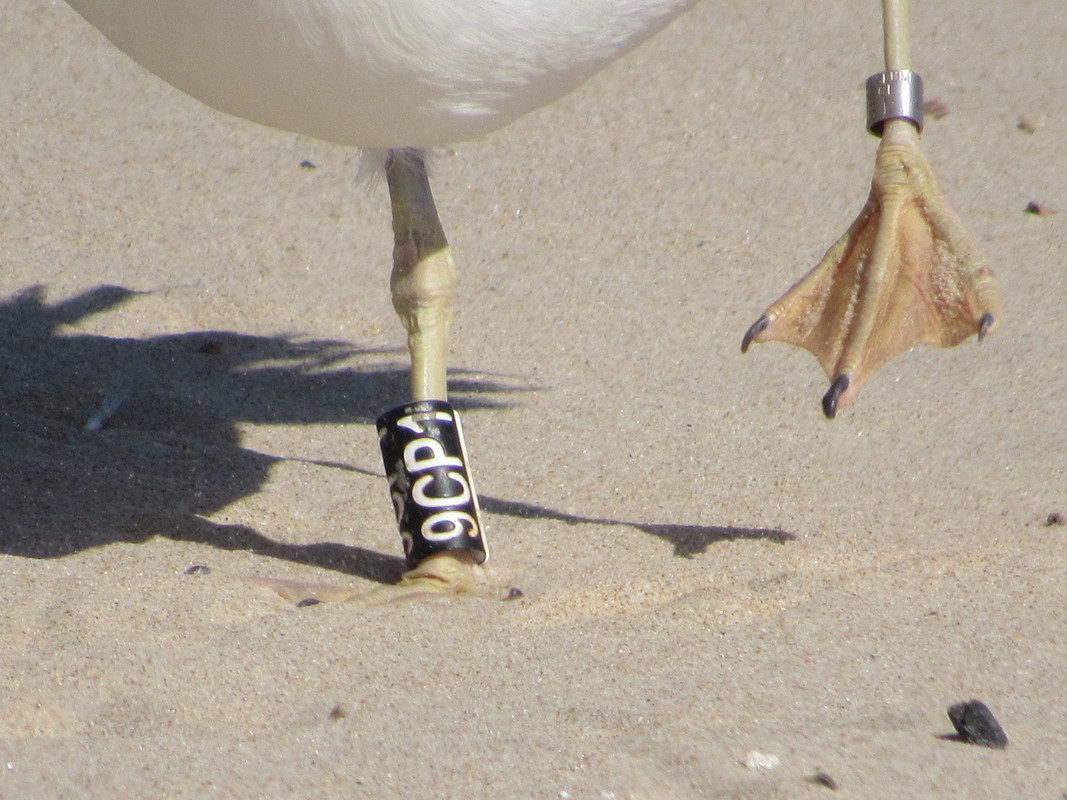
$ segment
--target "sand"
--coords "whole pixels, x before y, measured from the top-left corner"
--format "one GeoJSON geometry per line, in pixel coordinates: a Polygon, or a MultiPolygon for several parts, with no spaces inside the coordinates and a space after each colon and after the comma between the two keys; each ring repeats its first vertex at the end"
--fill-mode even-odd
{"type": "Polygon", "coordinates": [[[397,580],[402,565],[372,420],[405,399],[405,349],[387,294],[391,239],[384,185],[357,186],[358,153],[256,126],[206,109],[129,62],[63,4],[30,0],[0,5],[0,571],[7,600],[0,632],[0,797],[15,800],[74,798],[1060,798],[1067,790],[1067,526],[1045,523],[1067,509],[1064,247],[1067,242],[1067,35],[1060,0],[921,3],[915,10],[915,65],[949,113],[928,123],[923,142],[945,190],[1002,279],[1007,315],[995,337],[949,350],[916,349],[867,383],[858,403],[828,423],[818,405],[827,381],[809,354],[776,344],[739,354],[740,336],[768,303],[811,266],[852,219],[865,198],[876,141],[864,132],[862,80],[882,67],[877,3],[706,3],[563,101],[488,138],[434,154],[434,183],[462,276],[452,375],[494,552],[485,595],[367,606],[344,601],[300,607],[270,587],[283,581],[368,591],[397,580]],[[1004,751],[954,741],[946,708],[974,697],[988,704],[1011,740],[1004,751]],[[109,397],[126,401],[98,432],[83,427],[109,397]]]}

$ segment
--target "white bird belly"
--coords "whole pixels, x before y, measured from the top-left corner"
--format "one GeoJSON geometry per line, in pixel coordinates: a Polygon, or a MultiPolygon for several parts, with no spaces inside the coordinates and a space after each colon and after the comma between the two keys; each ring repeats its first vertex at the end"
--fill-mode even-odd
{"type": "Polygon", "coordinates": [[[136,61],[181,90],[215,108],[257,122],[338,143],[373,148],[436,146],[482,136],[565,94],[661,28],[697,0],[68,0],[70,5],[136,61]]]}

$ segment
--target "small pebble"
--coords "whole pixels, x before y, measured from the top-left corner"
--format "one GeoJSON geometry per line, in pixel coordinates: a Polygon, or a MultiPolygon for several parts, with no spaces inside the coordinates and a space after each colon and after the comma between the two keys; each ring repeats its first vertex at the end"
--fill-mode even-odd
{"type": "Polygon", "coordinates": [[[1029,134],[1033,134],[1037,127],[1028,119],[1022,116],[1016,126],[1018,130],[1029,134]]]}
{"type": "Polygon", "coordinates": [[[193,565],[186,569],[183,574],[186,575],[206,575],[211,573],[211,568],[205,565],[193,565]]]}
{"type": "Polygon", "coordinates": [[[933,98],[923,103],[923,110],[926,115],[934,119],[940,119],[946,116],[950,113],[948,103],[938,98],[933,98]]]}
{"type": "Polygon", "coordinates": [[[301,600],[297,603],[297,607],[307,607],[316,605],[322,602],[318,599],[313,597],[308,597],[301,600]]]}
{"type": "Polygon", "coordinates": [[[1008,743],[1007,736],[987,706],[979,700],[973,700],[949,707],[947,713],[960,738],[967,743],[991,748],[1004,749],[1008,743]]]}
{"type": "Polygon", "coordinates": [[[1034,201],[1029,201],[1024,209],[1024,213],[1027,213],[1039,216],[1045,216],[1050,213],[1047,207],[1034,201]]]}
{"type": "Polygon", "coordinates": [[[347,713],[342,706],[339,704],[334,706],[331,710],[328,717],[332,720],[339,720],[347,717],[347,713]]]}
{"type": "Polygon", "coordinates": [[[1065,524],[1065,518],[1063,514],[1058,512],[1051,512],[1047,517],[1044,523],[1046,527],[1061,526],[1065,524]]]}
{"type": "Polygon", "coordinates": [[[507,601],[511,601],[525,597],[524,592],[520,588],[516,587],[511,587],[505,599],[507,601]]]}
{"type": "Polygon", "coordinates": [[[810,777],[809,781],[815,784],[823,786],[832,790],[839,790],[839,785],[833,777],[826,772],[820,770],[810,777]]]}
{"type": "Polygon", "coordinates": [[[309,170],[313,169],[317,166],[311,161],[306,159],[300,162],[300,166],[301,168],[309,170]]]}

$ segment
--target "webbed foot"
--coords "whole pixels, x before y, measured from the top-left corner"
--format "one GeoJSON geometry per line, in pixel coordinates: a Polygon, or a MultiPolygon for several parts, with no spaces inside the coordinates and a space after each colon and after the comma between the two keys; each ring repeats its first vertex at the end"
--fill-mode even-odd
{"type": "Polygon", "coordinates": [[[932,170],[920,147],[918,131],[908,120],[888,120],[877,154],[870,198],[847,232],[831,247],[820,263],[766,311],[745,334],[741,350],[746,351],[752,342],[782,341],[807,349],[815,355],[832,383],[823,400],[824,413],[830,418],[855,399],[862,383],[889,360],[921,343],[945,347],[954,346],[976,333],[980,339],[994,330],[1003,312],[996,278],[937,185],[932,170]]]}

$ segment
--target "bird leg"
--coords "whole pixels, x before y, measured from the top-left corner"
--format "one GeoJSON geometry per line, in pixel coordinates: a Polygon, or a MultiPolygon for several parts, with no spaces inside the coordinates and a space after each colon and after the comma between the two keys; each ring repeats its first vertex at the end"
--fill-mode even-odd
{"type": "Polygon", "coordinates": [[[393,306],[407,331],[412,368],[411,379],[413,400],[447,400],[447,353],[453,314],[453,301],[458,283],[456,269],[447,240],[438,216],[421,153],[415,149],[390,152],[385,168],[391,200],[394,232],[394,264],[390,282],[393,306]]]}
{"type": "MultiPolygon", "coordinates": [[[[447,401],[447,354],[457,280],[455,264],[434,204],[421,151],[415,150],[393,150],[388,156],[385,169],[391,199],[395,239],[394,262],[390,285],[394,307],[408,333],[412,392],[414,401],[447,401]]],[[[414,540],[422,533],[401,530],[409,557],[409,567],[398,588],[409,592],[470,590],[480,570],[475,564],[485,559],[477,516],[476,501],[463,460],[462,439],[452,411],[441,403],[437,407],[445,410],[409,413],[398,421],[408,435],[404,459],[413,472],[386,463],[399,518],[405,505],[420,500],[431,511],[423,515],[444,519],[444,523],[430,520],[420,527],[436,542],[447,541],[449,549],[416,558],[421,549],[412,549],[414,540]],[[440,440],[429,440],[444,424],[455,425],[453,454],[446,454],[440,440]],[[449,510],[449,496],[464,498],[470,513],[449,510]],[[425,437],[412,442],[411,435],[425,437]]],[[[379,435],[385,437],[382,426],[387,414],[379,422],[379,435]]]]}
{"type": "MultiPolygon", "coordinates": [[[[742,352],[753,342],[782,341],[810,350],[820,362],[832,384],[822,401],[827,418],[854,400],[863,381],[891,359],[921,343],[945,347],[957,345],[977,332],[979,340],[992,331],[1002,313],[998,284],[971,237],[942,194],[919,144],[920,121],[909,116],[873,121],[872,130],[881,134],[870,195],[855,221],[812,271],[769,307],[744,336],[742,352]]],[[[888,70],[908,70],[907,0],[884,0],[886,59],[888,70]]]]}

